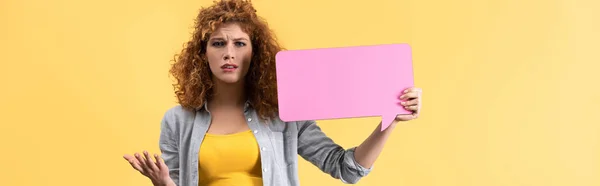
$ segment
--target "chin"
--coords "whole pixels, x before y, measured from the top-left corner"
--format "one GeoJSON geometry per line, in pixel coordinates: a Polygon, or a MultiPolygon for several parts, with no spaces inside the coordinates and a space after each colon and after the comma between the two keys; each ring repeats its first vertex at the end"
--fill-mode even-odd
{"type": "Polygon", "coordinates": [[[223,75],[219,77],[218,75],[217,79],[220,81],[227,84],[234,84],[239,82],[240,80],[239,76],[235,75],[223,75]]]}

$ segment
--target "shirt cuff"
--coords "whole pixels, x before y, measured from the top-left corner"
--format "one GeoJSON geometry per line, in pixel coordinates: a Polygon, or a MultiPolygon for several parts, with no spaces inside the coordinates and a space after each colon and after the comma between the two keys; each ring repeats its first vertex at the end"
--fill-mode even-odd
{"type": "Polygon", "coordinates": [[[359,164],[356,160],[354,155],[356,147],[351,147],[353,148],[348,149],[348,155],[351,157],[348,159],[351,159],[351,164],[355,167],[357,172],[359,175],[359,176],[363,177],[367,175],[371,172],[374,167],[374,165],[373,164],[370,168],[366,168],[359,164]]]}

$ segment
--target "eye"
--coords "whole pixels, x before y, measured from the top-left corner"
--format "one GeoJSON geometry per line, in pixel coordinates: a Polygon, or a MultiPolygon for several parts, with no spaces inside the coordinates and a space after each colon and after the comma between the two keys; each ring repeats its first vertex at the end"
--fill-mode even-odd
{"type": "Polygon", "coordinates": [[[213,41],[212,46],[219,47],[224,45],[224,42],[222,41],[216,41],[218,42],[214,42],[213,41]]]}
{"type": "Polygon", "coordinates": [[[242,42],[236,42],[235,45],[238,46],[246,46],[246,43],[242,42]]]}

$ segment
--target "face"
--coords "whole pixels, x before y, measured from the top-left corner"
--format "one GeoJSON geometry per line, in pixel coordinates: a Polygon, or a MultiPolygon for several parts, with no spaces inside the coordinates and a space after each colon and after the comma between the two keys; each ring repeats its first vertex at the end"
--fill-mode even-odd
{"type": "Polygon", "coordinates": [[[250,39],[248,34],[245,33],[238,24],[232,23],[221,25],[210,37],[206,47],[206,54],[211,72],[212,70],[214,80],[229,84],[242,82],[248,71],[250,65],[252,54],[252,48],[250,39]]]}

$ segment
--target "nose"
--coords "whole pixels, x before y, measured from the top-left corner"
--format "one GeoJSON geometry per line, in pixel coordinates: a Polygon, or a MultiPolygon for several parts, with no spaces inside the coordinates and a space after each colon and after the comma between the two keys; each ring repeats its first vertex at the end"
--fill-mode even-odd
{"type": "Polygon", "coordinates": [[[223,57],[224,60],[231,60],[235,59],[235,55],[234,48],[230,45],[229,44],[226,48],[225,55],[223,57]]]}

